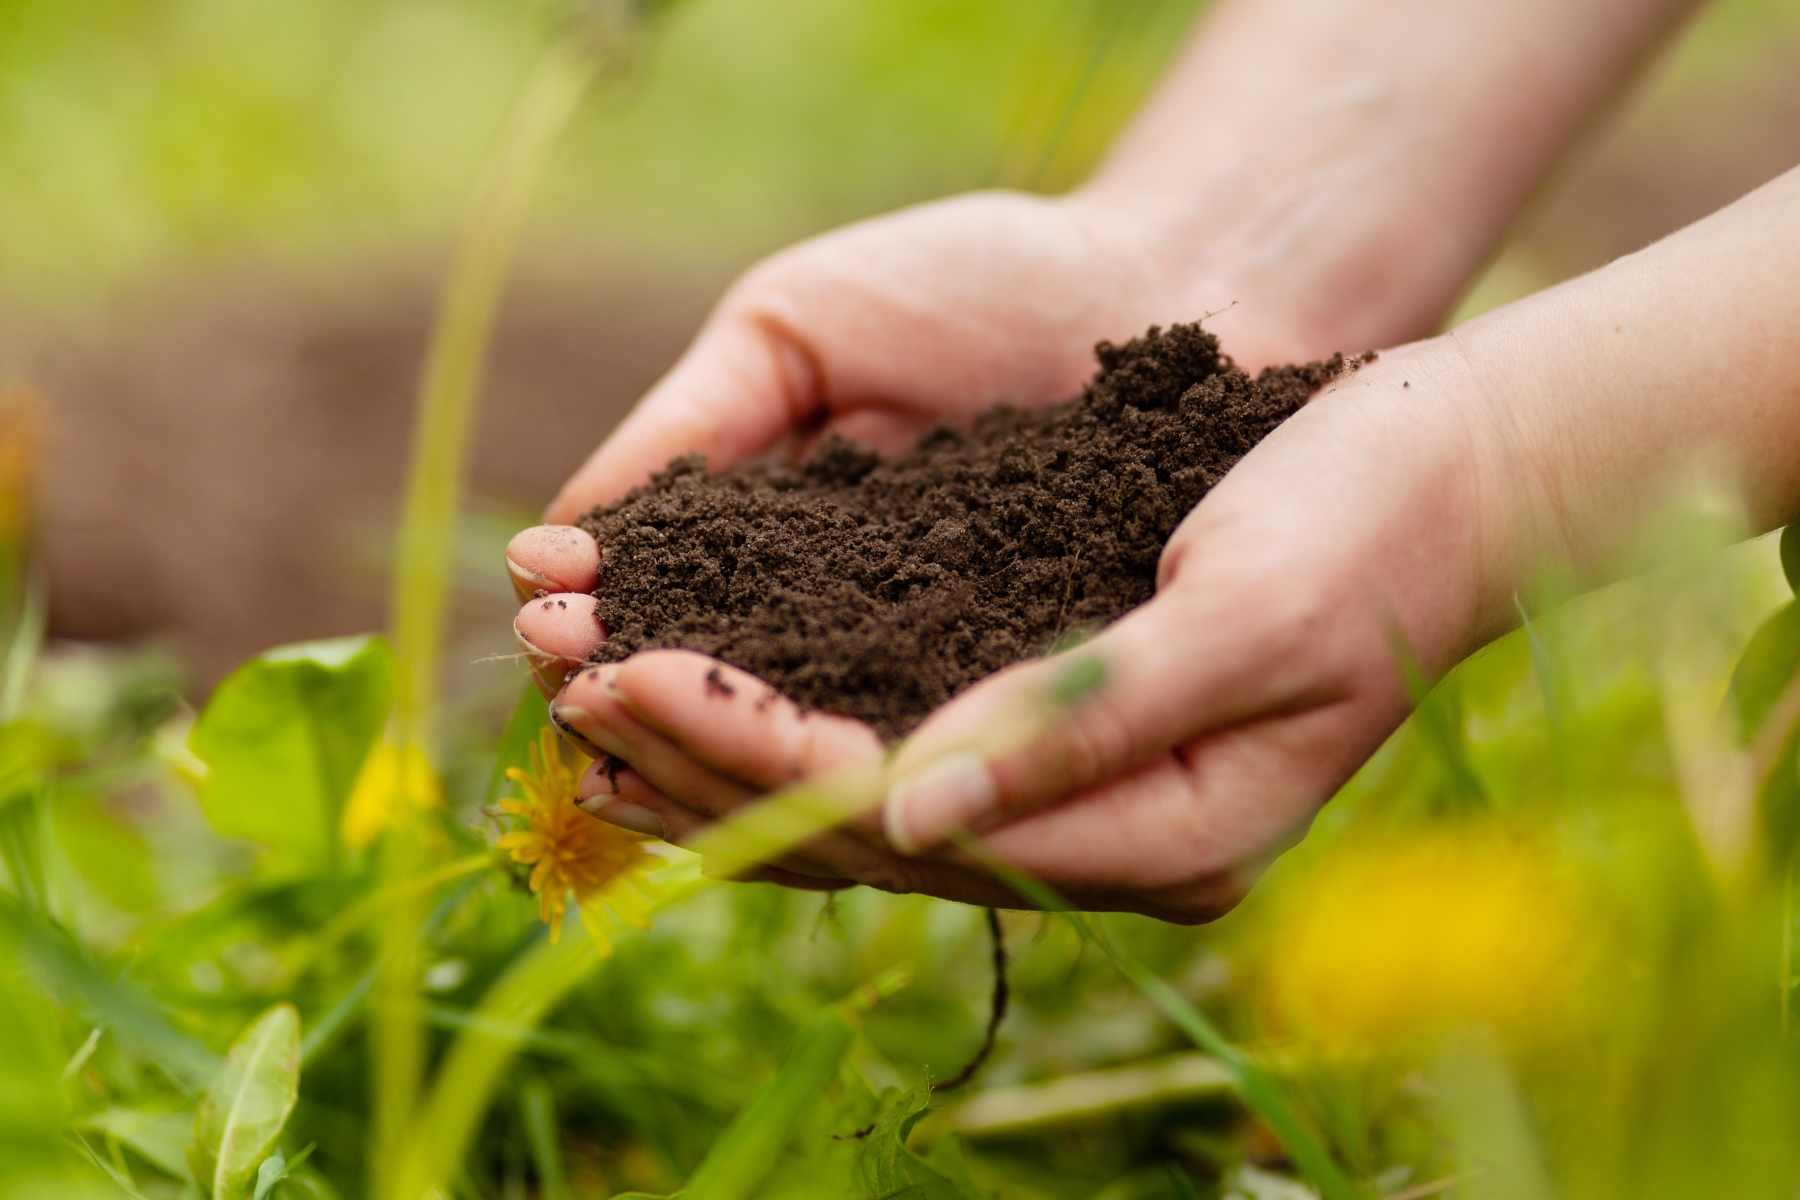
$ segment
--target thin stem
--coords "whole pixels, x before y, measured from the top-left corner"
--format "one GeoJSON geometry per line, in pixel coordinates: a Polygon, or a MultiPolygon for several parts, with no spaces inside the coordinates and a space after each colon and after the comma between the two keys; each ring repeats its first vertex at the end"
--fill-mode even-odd
{"type": "Polygon", "coordinates": [[[967,1138],[1007,1138],[1072,1124],[1086,1123],[1110,1114],[1162,1107],[1232,1093],[1235,1075],[1211,1055],[1192,1051],[1145,1062],[1062,1076],[1044,1082],[978,1092],[947,1112],[947,1127],[967,1138]]]}
{"type": "Polygon", "coordinates": [[[602,957],[577,921],[559,943],[541,937],[514,962],[484,996],[473,1018],[452,1043],[408,1139],[408,1152],[395,1196],[416,1197],[431,1195],[454,1174],[479,1123],[488,1108],[495,1085],[523,1041],[552,1010],[601,963],[602,957]]]}
{"type": "MultiPolygon", "coordinates": [[[[389,736],[401,752],[403,794],[393,808],[403,815],[383,845],[382,866],[389,887],[404,886],[428,869],[431,855],[410,796],[431,794],[430,781],[418,778],[433,748],[441,653],[465,460],[500,293],[543,165],[595,72],[593,54],[572,39],[557,39],[534,68],[502,132],[499,147],[458,250],[437,319],[425,367],[405,506],[396,545],[389,613],[396,653],[394,698],[389,736]]],[[[422,1003],[418,990],[423,893],[407,893],[383,924],[372,1022],[374,1091],[372,1194],[411,1197],[393,1187],[406,1151],[404,1140],[421,1079],[425,1051],[422,1003]]]]}
{"type": "Polygon", "coordinates": [[[969,1082],[989,1059],[996,1045],[998,1032],[1007,1013],[1009,1002],[1008,962],[1003,929],[998,911],[987,907],[985,914],[991,949],[993,980],[989,1014],[982,1042],[975,1053],[956,1075],[932,1085],[932,1091],[939,1093],[955,1090],[969,1082]]]}
{"type": "Polygon", "coordinates": [[[1301,1116],[1272,1072],[1247,1054],[1149,967],[1105,937],[1083,916],[1047,886],[1000,861],[975,840],[964,835],[957,844],[979,858],[988,869],[1035,907],[1062,915],[1083,940],[1097,946],[1120,973],[1165,1014],[1168,1019],[1198,1047],[1213,1056],[1231,1075],[1237,1092],[1247,1106],[1267,1124],[1305,1178],[1317,1187],[1323,1200],[1364,1200],[1365,1192],[1343,1171],[1321,1137],[1301,1116]]]}

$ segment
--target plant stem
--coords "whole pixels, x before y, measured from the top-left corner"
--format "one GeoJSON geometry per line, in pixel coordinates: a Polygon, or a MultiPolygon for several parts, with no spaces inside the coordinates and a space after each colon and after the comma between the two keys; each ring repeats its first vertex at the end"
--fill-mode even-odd
{"type": "Polygon", "coordinates": [[[980,859],[1000,879],[1041,910],[1062,914],[1082,939],[1098,947],[1118,971],[1166,1015],[1168,1019],[1199,1048],[1212,1056],[1231,1076],[1236,1093],[1269,1127],[1305,1178],[1317,1188],[1323,1200],[1364,1200],[1366,1193],[1349,1178],[1314,1129],[1304,1121],[1274,1074],[1236,1045],[1203,1014],[1137,958],[1118,947],[1050,888],[996,858],[972,837],[960,837],[957,844],[980,859]]]}
{"type": "Polygon", "coordinates": [[[1091,1120],[1114,1113],[1157,1107],[1230,1094],[1235,1083],[1234,1074],[1210,1054],[1185,1052],[1150,1061],[1058,1077],[1041,1083],[982,1091],[948,1111],[948,1127],[967,1138],[1008,1137],[1091,1120]]]}
{"type": "MultiPolygon", "coordinates": [[[[436,321],[421,386],[413,455],[390,595],[390,617],[396,654],[394,699],[389,737],[402,752],[402,792],[426,795],[429,781],[412,778],[433,749],[441,651],[465,461],[500,292],[542,168],[593,75],[595,59],[573,39],[557,39],[535,66],[501,133],[500,145],[461,241],[436,321]]],[[[405,893],[383,925],[372,1019],[374,1088],[372,1194],[409,1200],[417,1194],[396,1190],[410,1119],[420,1084],[425,1050],[422,1004],[418,989],[424,894],[405,893]]],[[[382,865],[388,888],[404,887],[429,868],[431,856],[410,794],[399,797],[393,809],[402,815],[383,844],[382,865]]]]}
{"type": "Polygon", "coordinates": [[[488,1107],[495,1083],[523,1040],[558,1003],[599,965],[601,957],[577,921],[559,943],[541,937],[509,967],[483,998],[473,1019],[454,1040],[407,1140],[407,1155],[394,1196],[419,1197],[433,1194],[457,1170],[470,1139],[488,1107]]]}

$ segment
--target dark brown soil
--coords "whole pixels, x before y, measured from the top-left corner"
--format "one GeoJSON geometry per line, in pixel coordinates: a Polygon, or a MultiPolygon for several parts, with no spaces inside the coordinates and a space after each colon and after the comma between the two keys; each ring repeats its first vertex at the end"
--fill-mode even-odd
{"type": "MultiPolygon", "coordinates": [[[[798,464],[762,460],[710,476],[696,456],[677,460],[644,487],[581,520],[604,548],[597,612],[609,636],[596,660],[610,663],[642,649],[680,647],[706,652],[758,675],[802,704],[863,719],[889,738],[902,736],[944,700],[1002,667],[1045,652],[1071,633],[1104,625],[1152,597],[1160,551],[1180,520],[1240,458],[1340,370],[1344,360],[1266,370],[1252,379],[1196,324],[1096,348],[1100,369],[1078,399],[1042,410],[994,409],[965,431],[938,427],[902,456],[886,460],[843,439],[829,438],[798,464]]],[[[730,698],[715,674],[707,695],[730,698]]]]}

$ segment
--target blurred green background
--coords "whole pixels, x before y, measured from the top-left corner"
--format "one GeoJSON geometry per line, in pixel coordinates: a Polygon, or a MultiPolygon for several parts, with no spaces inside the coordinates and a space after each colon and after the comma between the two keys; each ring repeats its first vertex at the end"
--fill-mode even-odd
{"type": "MultiPolygon", "coordinates": [[[[0,385],[37,395],[38,521],[55,641],[26,688],[0,679],[0,1196],[179,1196],[194,1097],[235,1035],[273,1002],[298,1003],[308,1040],[287,1152],[316,1156],[277,1196],[358,1195],[368,1121],[363,1026],[373,939],[330,924],[379,892],[368,861],[282,833],[296,804],[328,828],[342,797],[290,779],[195,804],[185,724],[210,681],[267,645],[377,627],[419,361],[436,291],[475,178],[542,33],[546,8],[498,1],[0,0],[0,385]],[[108,656],[88,642],[149,639],[163,652],[108,656]]],[[[1691,522],[1661,531],[1662,550],[1689,566],[1570,606],[1463,667],[1338,800],[1243,913],[1204,933],[1121,919],[1103,925],[1178,993],[1252,1045],[1275,1035],[1267,982],[1289,944],[1314,943],[1313,982],[1364,987],[1372,1005],[1430,1003],[1437,946],[1489,935],[1496,983],[1548,1013],[1578,990],[1599,1028],[1507,1056],[1463,1045],[1450,1063],[1309,1071],[1292,1086],[1343,1162],[1393,1196],[1786,1196],[1799,1074],[1785,1033],[1793,981],[1791,883],[1722,868],[1688,820],[1717,783],[1692,763],[1694,709],[1712,713],[1747,632],[1785,596],[1766,543],[1719,556],[1691,522]],[[1399,893],[1433,918],[1420,931],[1330,877],[1342,858],[1407,865],[1410,832],[1471,819],[1482,837],[1516,824],[1547,866],[1481,856],[1399,893]],[[1543,982],[1545,941],[1515,913],[1483,911],[1477,867],[1502,905],[1540,883],[1596,956],[1543,982]],[[1449,1171],[1470,1156],[1521,1169],[1471,1180],[1449,1171]],[[1575,899],[1550,886],[1563,867],[1589,881],[1575,899]]],[[[759,253],[838,222],[968,186],[1061,187],[1079,178],[1144,93],[1198,5],[1185,0],[684,1],[586,106],[558,158],[501,322],[465,526],[445,766],[456,849],[482,855],[498,701],[517,694],[498,547],[677,351],[719,287],[759,253]]],[[[822,1007],[898,962],[915,978],[862,1019],[850,1067],[805,1118],[784,1178],[840,1180],[863,1168],[854,1133],[868,1121],[920,1196],[1301,1198],[1267,1129],[1228,1097],[1220,1069],[1062,923],[1011,917],[1015,1009],[975,1101],[928,1118],[943,1187],[899,1153],[921,1072],[948,1074],[976,1044],[990,982],[979,915],[952,905],[856,893],[832,902],[752,886],[713,893],[634,936],[540,1029],[499,1088],[455,1196],[585,1196],[680,1185],[822,1007]]],[[[1800,9],[1787,0],[1714,4],[1619,113],[1600,123],[1535,204],[1464,307],[1481,308],[1631,250],[1745,191],[1800,158],[1800,9]]],[[[478,1024],[483,991],[534,945],[533,900],[496,869],[434,895],[423,988],[436,1049],[478,1024]]],[[[260,663],[270,728],[379,712],[372,685],[337,646],[260,663]]],[[[1778,645],[1776,687],[1800,657],[1793,637],[1778,645]]]]}

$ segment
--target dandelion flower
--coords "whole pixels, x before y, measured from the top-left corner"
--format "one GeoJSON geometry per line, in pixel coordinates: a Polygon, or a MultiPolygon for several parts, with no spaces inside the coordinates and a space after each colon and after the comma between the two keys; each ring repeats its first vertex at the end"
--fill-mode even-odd
{"type": "Polygon", "coordinates": [[[567,760],[555,732],[545,729],[531,752],[531,770],[509,769],[506,776],[520,787],[522,795],[501,800],[501,811],[522,821],[522,826],[500,837],[499,845],[513,861],[530,867],[529,886],[538,899],[539,916],[549,927],[552,941],[558,940],[571,896],[591,938],[603,954],[610,949],[610,939],[599,915],[603,904],[628,923],[643,928],[650,906],[642,879],[643,871],[657,860],[644,849],[648,839],[594,818],[575,803],[579,768],[567,760]]]}
{"type": "Polygon", "coordinates": [[[371,748],[358,773],[340,818],[340,838],[351,851],[365,850],[410,810],[425,812],[443,807],[442,789],[435,769],[422,749],[413,744],[402,746],[384,737],[371,748]]]}
{"type": "Polygon", "coordinates": [[[1459,1027],[1482,1026],[1514,1039],[1540,1036],[1564,1027],[1581,992],[1583,906],[1546,841],[1478,823],[1462,824],[1340,849],[1277,920],[1266,977],[1268,1009],[1284,1030],[1331,1056],[1393,1048],[1459,1027]]]}

